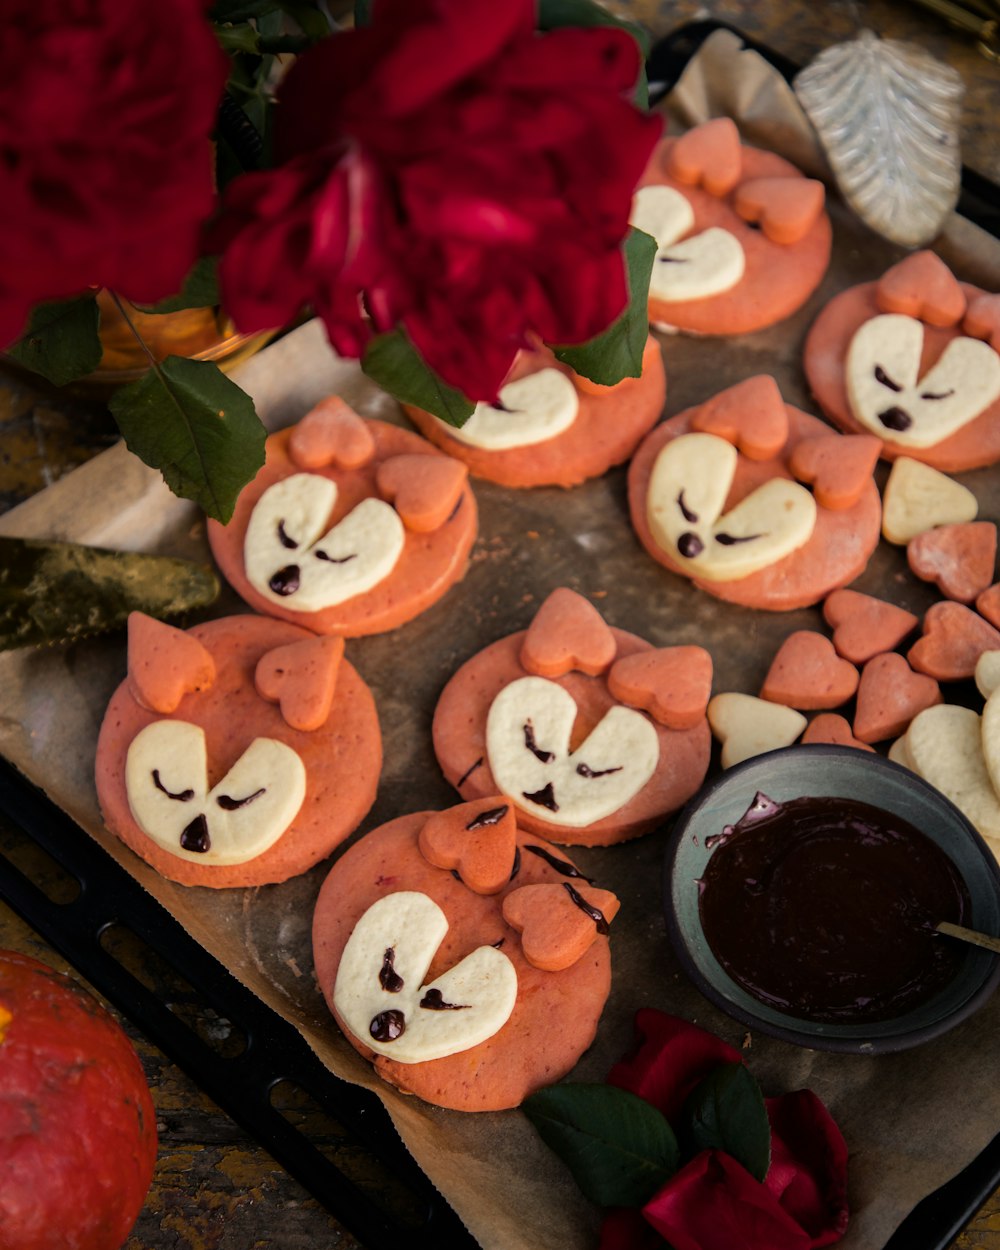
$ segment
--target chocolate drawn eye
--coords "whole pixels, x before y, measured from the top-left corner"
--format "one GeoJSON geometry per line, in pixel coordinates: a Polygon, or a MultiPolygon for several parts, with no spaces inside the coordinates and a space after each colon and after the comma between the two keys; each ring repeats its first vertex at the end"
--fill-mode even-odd
{"type": "Polygon", "coordinates": [[[189,789],[176,793],[169,791],[162,782],[160,778],[159,770],[154,769],[152,772],[152,779],[155,787],[169,798],[176,801],[183,802],[189,802],[194,796],[194,789],[189,789]]]}
{"type": "Polygon", "coordinates": [[[313,555],[318,559],[335,564],[344,564],[356,558],[356,552],[342,557],[335,557],[331,556],[321,549],[315,549],[313,555]]]}
{"type": "Polygon", "coordinates": [[[590,779],[597,778],[613,774],[622,771],[622,766],[617,766],[601,770],[596,770],[592,769],[585,763],[581,763],[576,766],[576,773],[582,777],[590,779]]]}
{"type": "Polygon", "coordinates": [[[924,400],[942,400],[950,397],[956,393],[953,388],[946,391],[937,393],[931,392],[925,392],[921,393],[920,398],[924,400]]]}
{"type": "Polygon", "coordinates": [[[526,720],[523,727],[525,747],[541,762],[545,764],[551,763],[555,758],[554,753],[542,749],[537,745],[531,720],[526,720]]]}
{"type": "Polygon", "coordinates": [[[284,525],[284,518],[277,523],[277,535],[280,542],[286,549],[296,549],[299,545],[297,541],[290,536],[287,532],[284,525]]]}
{"type": "Polygon", "coordinates": [[[876,365],[874,369],[874,375],[877,382],[896,393],[900,392],[903,388],[892,379],[880,365],[876,365]]]}
{"type": "Polygon", "coordinates": [[[742,543],[754,541],[766,535],[762,533],[740,536],[736,536],[725,533],[720,533],[715,535],[715,541],[724,546],[731,546],[742,543]]]}
{"type": "Polygon", "coordinates": [[[266,788],[261,788],[256,791],[242,798],[235,799],[227,795],[219,795],[216,800],[219,807],[226,811],[233,811],[244,807],[250,804],[266,792],[266,788]]]}
{"type": "Polygon", "coordinates": [[[677,499],[678,506],[685,520],[689,523],[698,523],[698,515],[687,507],[684,500],[684,491],[682,490],[677,499]]]}

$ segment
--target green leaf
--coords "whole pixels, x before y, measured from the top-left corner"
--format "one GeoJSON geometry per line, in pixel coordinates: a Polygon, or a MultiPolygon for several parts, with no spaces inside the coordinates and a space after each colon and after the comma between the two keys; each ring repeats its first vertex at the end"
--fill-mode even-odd
{"type": "Polygon", "coordinates": [[[317,4],[308,0],[280,0],[280,8],[293,19],[310,42],[315,42],[330,35],[332,27],[327,17],[317,4]]]}
{"type": "Polygon", "coordinates": [[[602,334],[581,345],[553,347],[554,354],[580,374],[599,384],[612,385],[627,377],[638,377],[641,373],[643,354],[648,336],[648,288],[657,245],[652,237],[631,227],[624,246],[629,296],[629,303],[617,320],[602,334]]]}
{"type": "Polygon", "coordinates": [[[25,332],[17,342],[7,349],[7,354],[21,366],[39,374],[55,385],[65,385],[94,371],[100,363],[103,351],[99,336],[99,312],[94,293],[71,299],[49,302],[37,306],[33,309],[25,332]]]}
{"type": "Polygon", "coordinates": [[[719,1066],[692,1091],[685,1103],[683,1126],[680,1132],[682,1142],[693,1153],[707,1149],[722,1149],[739,1162],[759,1181],[763,1181],[770,1163],[770,1127],[762,1094],[756,1081],[742,1063],[736,1062],[719,1066]]]}
{"type": "Polygon", "coordinates": [[[153,305],[135,305],[144,312],[154,314],[165,314],[191,308],[215,307],[219,302],[217,271],[218,257],[203,257],[196,261],[184,279],[180,292],[164,299],[153,305]]]}
{"type": "Polygon", "coordinates": [[[227,22],[232,23],[245,22],[258,17],[274,7],[274,0],[215,0],[209,15],[212,21],[222,23],[227,22]]]}
{"type": "Polygon", "coordinates": [[[631,1092],[609,1085],[565,1084],[545,1088],[528,1097],[521,1106],[544,1141],[566,1163],[585,1196],[597,1205],[638,1207],[644,1204],[676,1170],[680,1158],[676,1141],[668,1122],[658,1110],[631,1092]]]}
{"type": "Polygon", "coordinates": [[[150,466],[161,471],[171,491],[194,501],[208,514],[224,524],[231,518],[237,495],[263,465],[265,433],[249,396],[227,378],[215,364],[169,356],[162,364],[150,370],[141,380],[117,391],[109,406],[129,448],[150,466]]]}
{"type": "Polygon", "coordinates": [[[379,385],[399,400],[426,410],[454,426],[461,427],[475,409],[475,404],[459,391],[446,383],[427,365],[403,330],[398,328],[374,338],[367,346],[361,362],[362,370],[379,385]]]}
{"type": "Polygon", "coordinates": [[[635,86],[634,103],[642,109],[648,108],[648,83],[645,68],[645,62],[649,56],[651,45],[649,33],[641,26],[612,14],[594,0],[538,0],[538,27],[542,30],[550,30],[568,26],[577,27],[610,26],[623,29],[633,37],[639,46],[643,63],[635,86]]]}
{"type": "Polygon", "coordinates": [[[216,28],[216,35],[222,50],[228,55],[239,53],[246,53],[255,54],[259,52],[260,38],[256,29],[250,24],[244,22],[237,24],[220,26],[216,28]]]}

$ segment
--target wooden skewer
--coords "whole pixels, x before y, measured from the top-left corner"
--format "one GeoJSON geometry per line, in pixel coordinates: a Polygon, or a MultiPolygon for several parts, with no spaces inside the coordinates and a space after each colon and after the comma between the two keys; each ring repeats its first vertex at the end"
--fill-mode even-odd
{"type": "Polygon", "coordinates": [[[1000,954],[1000,937],[991,936],[948,922],[939,922],[936,927],[937,931],[1000,954]]]}

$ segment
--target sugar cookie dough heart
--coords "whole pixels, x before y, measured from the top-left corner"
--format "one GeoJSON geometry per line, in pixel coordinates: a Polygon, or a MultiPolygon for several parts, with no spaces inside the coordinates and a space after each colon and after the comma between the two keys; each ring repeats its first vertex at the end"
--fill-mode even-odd
{"type": "Polygon", "coordinates": [[[905,545],[918,534],[941,525],[962,523],[974,520],[978,512],[978,502],[975,495],[966,487],[930,466],[907,457],[899,457],[894,462],[883,493],[882,534],[889,543],[905,545]]]}
{"type": "Polygon", "coordinates": [[[258,661],[255,672],[255,687],[262,698],[279,703],[284,720],[292,728],[305,731],[314,731],[326,723],[334,696],[339,668],[344,652],[344,640],[337,636],[326,636],[286,645],[268,652],[258,661]]]}
{"type": "Polygon", "coordinates": [[[988,699],[1000,685],[1000,650],[990,650],[982,653],[976,662],[974,677],[977,688],[984,699],[988,699]]]}
{"type": "Polygon", "coordinates": [[[289,439],[289,455],[296,465],[302,470],[316,470],[334,464],[351,469],[359,467],[371,461],[375,450],[374,439],[363,418],[356,413],[339,396],[330,396],[315,406],[294,428],[289,439]]]}
{"type": "Polygon", "coordinates": [[[911,539],[907,547],[907,559],[911,571],[923,580],[935,583],[943,595],[964,604],[970,604],[993,583],[998,539],[996,525],[991,522],[979,521],[961,524],[941,526],[924,532],[911,539]]]}
{"type": "Polygon", "coordinates": [[[648,712],[660,723],[671,729],[688,729],[702,721],[711,692],[713,667],[711,655],[699,646],[675,646],[636,653],[616,660],[608,674],[608,687],[612,696],[619,701],[648,712]]]}
{"type": "Polygon", "coordinates": [[[550,678],[562,676],[574,670],[593,675],[604,672],[613,661],[616,649],[614,637],[601,615],[587,599],[568,588],[560,587],[551,592],[539,609],[528,628],[521,650],[520,660],[527,672],[542,677],[550,678]]]}
{"type": "Polygon", "coordinates": [[[943,704],[925,710],[914,719],[905,736],[905,751],[911,767],[926,781],[940,791],[960,809],[984,837],[1000,838],[1000,803],[991,780],[984,750],[987,731],[986,723],[971,709],[949,704],[943,704]]]}
{"type": "Polygon", "coordinates": [[[942,702],[942,696],[937,683],[932,677],[913,671],[905,658],[895,653],[876,655],[864,665],[858,687],[853,732],[855,737],[866,743],[875,743],[901,735],[916,715],[927,708],[942,702]]]}
{"type": "Polygon", "coordinates": [[[825,201],[825,189],[822,183],[814,179],[802,178],[774,177],[749,180],[739,185],[735,197],[735,209],[749,223],[759,223],[766,236],[774,242],[784,245],[792,245],[801,241],[813,227],[823,210],[825,201]]]}
{"type": "Polygon", "coordinates": [[[503,899],[502,913],[505,921],[520,933],[523,952],[529,963],[542,970],[557,972],[572,966],[584,955],[599,934],[607,935],[610,923],[621,905],[614,893],[584,884],[532,884],[514,890],[503,899]]]}
{"type": "Polygon", "coordinates": [[[833,644],[839,655],[855,664],[863,663],[880,653],[894,650],[899,644],[919,624],[919,617],[893,604],[847,588],[841,588],[831,593],[823,603],[823,616],[833,630],[833,644]]]}
{"type": "Polygon", "coordinates": [[[432,865],[457,872],[461,881],[477,894],[496,894],[509,882],[516,859],[516,824],[513,806],[500,795],[463,804],[431,814],[422,828],[419,837],[420,852],[432,865]]]}
{"type": "Polygon", "coordinates": [[[717,695],[709,702],[706,714],[715,737],[722,743],[721,762],[723,768],[727,768],[753,756],[791,745],[806,728],[806,718],[790,708],[738,692],[726,692],[717,695]]]}
{"type": "Polygon", "coordinates": [[[679,137],[671,148],[668,157],[669,173],[679,181],[692,186],[702,186],[714,196],[726,196],[739,181],[742,165],[741,143],[738,129],[730,118],[719,117],[698,125],[679,137]]]}
{"type": "Polygon", "coordinates": [[[792,473],[800,481],[812,485],[817,502],[824,508],[838,510],[851,508],[857,503],[872,477],[872,473],[882,448],[882,441],[875,436],[830,434],[802,440],[794,448],[789,462],[792,473]]]}
{"type": "Polygon", "coordinates": [[[468,477],[468,469],[463,463],[448,457],[413,454],[405,454],[388,458],[379,465],[376,476],[377,489],[384,499],[392,503],[407,529],[416,533],[430,533],[441,527],[449,518],[462,497],[468,477]]]}
{"type": "Polygon", "coordinates": [[[184,631],[139,612],[132,612],[128,619],[128,684],[134,698],[145,708],[163,714],[173,712],[186,694],[199,692],[211,686],[216,677],[216,666],[211,654],[198,640],[184,631]]]}
{"type": "Polygon", "coordinates": [[[925,614],[922,637],[909,649],[907,657],[912,667],[939,680],[959,680],[973,676],[978,658],[983,652],[1000,648],[1000,633],[981,617],[966,606],[955,602],[937,602],[925,614]]]}
{"type": "Polygon", "coordinates": [[[843,717],[835,713],[825,712],[812,719],[806,729],[801,740],[803,744],[815,743],[847,746],[873,753],[874,748],[853,736],[849,722],[843,717]]]}
{"type": "Polygon", "coordinates": [[[761,689],[761,699],[802,710],[826,709],[841,706],[853,696],[858,686],[859,674],[854,665],[838,656],[831,641],[819,633],[802,629],[789,635],[782,644],[773,660],[761,689]]]}
{"type": "Polygon", "coordinates": [[[953,326],[962,318],[966,308],[966,298],[959,283],[945,263],[933,252],[925,250],[910,255],[886,271],[877,284],[876,297],[879,308],[886,313],[900,314],[925,321],[934,326],[953,326]]]}
{"type": "Polygon", "coordinates": [[[480,946],[431,982],[423,982],[450,924],[441,908],[427,895],[414,891],[400,891],[377,900],[360,918],[347,942],[338,967],[333,997],[334,1008],[347,1029],[372,1051],[403,1063],[421,1063],[470,1049],[498,1032],[511,1016],[517,993],[517,975],[509,958],[493,946],[480,946]]]}
{"type": "Polygon", "coordinates": [[[691,421],[691,431],[716,435],[730,443],[751,460],[770,460],[780,453],[788,440],[789,426],[787,410],[775,379],[769,375],[756,375],[742,381],[710,398],[696,410],[691,421]]]}

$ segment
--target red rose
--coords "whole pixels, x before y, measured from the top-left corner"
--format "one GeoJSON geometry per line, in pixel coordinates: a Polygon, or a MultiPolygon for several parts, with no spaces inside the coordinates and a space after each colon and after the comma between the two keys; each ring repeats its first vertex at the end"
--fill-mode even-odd
{"type": "Polygon", "coordinates": [[[224,305],[243,330],[282,325],[307,302],[321,315],[336,349],[358,356],[372,332],[386,331],[401,322],[430,366],[473,398],[493,398],[519,349],[536,335],[552,343],[583,342],[608,327],[626,305],[627,289],[621,252],[634,187],[660,131],[661,121],[634,108],[626,99],[640,68],[638,46],[623,30],[597,28],[536,33],[534,0],[377,0],[373,25],[322,42],[301,56],[281,88],[275,134],[276,170],[232,181],[211,243],[225,247],[220,273],[224,305]]]}
{"type": "Polygon", "coordinates": [[[166,8],[141,0],[7,0],[0,53],[0,148],[5,174],[0,209],[0,234],[7,246],[0,277],[0,343],[7,344],[22,332],[30,309],[36,302],[73,296],[92,286],[107,286],[138,302],[151,302],[177,291],[198,253],[198,232],[213,203],[214,156],[210,138],[228,66],[205,15],[205,0],[173,0],[166,8]]]}

